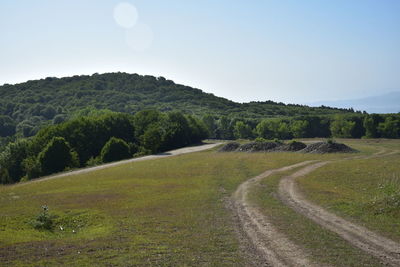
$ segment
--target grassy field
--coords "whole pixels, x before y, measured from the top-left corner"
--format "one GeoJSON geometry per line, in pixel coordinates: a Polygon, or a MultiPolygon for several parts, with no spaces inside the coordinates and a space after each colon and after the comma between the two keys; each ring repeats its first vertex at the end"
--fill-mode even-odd
{"type": "Polygon", "coordinates": [[[296,170],[271,176],[263,180],[260,187],[256,187],[253,194],[250,199],[259,206],[262,211],[279,231],[283,233],[296,244],[302,247],[307,254],[316,262],[323,264],[328,264],[334,266],[380,266],[379,262],[371,256],[368,255],[358,249],[354,248],[340,237],[316,224],[307,218],[297,213],[282,203],[277,195],[278,186],[281,178],[295,171],[296,170]]]}
{"type": "MultiPolygon", "coordinates": [[[[300,187],[309,199],[318,204],[350,220],[363,225],[370,229],[377,231],[390,238],[400,241],[400,153],[392,155],[378,158],[364,159],[357,159],[335,162],[327,165],[323,168],[319,169],[307,176],[299,179],[300,187]]],[[[390,151],[400,150],[400,141],[382,141],[375,144],[390,151]]]]}
{"type": "MultiPolygon", "coordinates": [[[[300,178],[301,187],[310,199],[356,222],[363,222],[370,228],[384,232],[389,236],[399,233],[399,207],[389,213],[376,213],[376,200],[382,197],[382,184],[386,184],[381,176],[389,172],[393,178],[399,175],[399,156],[395,155],[377,159],[339,160],[350,156],[346,154],[337,154],[335,155],[320,155],[318,160],[340,159],[334,163],[329,164],[304,177],[300,178]]],[[[281,178],[297,170],[293,170],[286,173],[280,173],[264,179],[259,187],[254,188],[254,193],[251,197],[252,201],[257,204],[279,230],[284,233],[294,242],[303,247],[308,254],[317,262],[337,266],[380,266],[381,264],[374,258],[360,250],[353,247],[337,235],[323,228],[284,205],[280,200],[277,194],[279,182],[281,178]]],[[[359,150],[361,155],[370,155],[384,149],[389,151],[400,148],[400,142],[396,141],[383,140],[379,141],[375,140],[339,140],[359,150]]],[[[389,183],[393,185],[393,179],[388,179],[389,183]]],[[[395,179],[395,183],[400,181],[395,179]]]]}
{"type": "MultiPolygon", "coordinates": [[[[0,264],[4,266],[83,266],[87,265],[110,266],[244,266],[245,259],[240,250],[229,210],[224,205],[224,198],[231,195],[240,183],[268,169],[276,168],[311,159],[339,159],[349,155],[308,155],[293,153],[219,153],[212,150],[157,160],[130,163],[88,173],[19,186],[0,186],[0,264]],[[56,215],[53,231],[37,230],[31,224],[40,211],[42,205],[49,205],[50,214],[56,215]]],[[[265,186],[256,189],[253,197],[263,208],[266,213],[272,214],[282,231],[289,233],[290,237],[308,249],[314,257],[321,258],[326,262],[350,266],[360,262],[366,265],[377,264],[374,259],[351,247],[334,235],[320,228],[282,205],[275,197],[275,190],[281,176],[274,176],[263,181],[265,186]]],[[[384,147],[393,148],[394,144],[375,144],[375,141],[361,140],[350,144],[367,156],[384,147]]],[[[320,184],[317,174],[313,179],[302,179],[302,186],[312,199],[318,201],[320,194],[313,192],[313,184],[320,184]]],[[[388,162],[388,166],[392,166],[397,157],[393,155],[393,161],[388,162]]],[[[332,165],[318,171],[324,171],[332,165]]]]}
{"type": "Polygon", "coordinates": [[[22,266],[71,265],[125,266],[131,265],[192,266],[243,266],[243,258],[239,250],[229,211],[224,207],[223,198],[230,195],[241,182],[270,168],[274,168],[316,157],[309,155],[279,153],[273,154],[218,153],[214,151],[208,151],[151,161],[130,163],[89,173],[19,186],[0,186],[0,254],[1,264],[22,266]],[[30,223],[41,210],[41,205],[49,205],[50,214],[57,215],[54,231],[35,230],[30,223]]]}

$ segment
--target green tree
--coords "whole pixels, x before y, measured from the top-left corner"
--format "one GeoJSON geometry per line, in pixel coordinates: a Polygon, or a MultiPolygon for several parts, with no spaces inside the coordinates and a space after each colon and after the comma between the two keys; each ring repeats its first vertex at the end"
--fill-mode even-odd
{"type": "Polygon", "coordinates": [[[232,125],[231,121],[228,117],[224,116],[223,116],[219,119],[218,124],[217,132],[218,130],[218,136],[216,137],[223,139],[227,139],[229,140],[233,138],[233,128],[234,124],[232,125]]]}
{"type": "Polygon", "coordinates": [[[352,133],[356,124],[355,122],[346,120],[345,118],[337,116],[331,123],[330,129],[333,137],[346,138],[350,138],[352,137],[352,133]]]}
{"type": "Polygon", "coordinates": [[[29,140],[21,139],[14,142],[8,144],[5,149],[0,155],[0,168],[2,171],[0,172],[2,183],[9,183],[18,182],[24,174],[24,171],[22,165],[22,161],[28,156],[28,152],[29,140]]]}
{"type": "Polygon", "coordinates": [[[305,120],[295,120],[291,122],[290,129],[294,138],[298,138],[307,137],[307,134],[309,126],[309,122],[305,120]]]}
{"type": "Polygon", "coordinates": [[[36,178],[40,176],[42,172],[41,167],[41,165],[37,158],[34,156],[32,156],[27,158],[22,161],[22,166],[23,170],[26,174],[26,178],[29,180],[36,178]]]}
{"type": "Polygon", "coordinates": [[[378,131],[382,137],[387,138],[399,138],[400,136],[400,120],[395,118],[391,116],[389,116],[385,118],[385,121],[378,124],[378,131]]]}
{"type": "Polygon", "coordinates": [[[159,112],[155,110],[144,110],[136,113],[133,118],[133,122],[135,130],[135,134],[138,140],[139,138],[140,140],[140,136],[144,134],[144,133],[151,124],[158,123],[162,118],[162,114],[159,112]]]}
{"type": "Polygon", "coordinates": [[[380,115],[376,114],[372,114],[372,115],[366,115],[363,121],[363,125],[365,129],[365,137],[370,138],[377,138],[381,136],[379,136],[378,127],[379,123],[384,121],[382,117],[380,115]]]}
{"type": "Polygon", "coordinates": [[[208,137],[208,133],[206,127],[203,122],[196,118],[192,116],[187,116],[187,120],[189,125],[190,133],[190,143],[198,143],[200,142],[208,137]]]}
{"type": "Polygon", "coordinates": [[[280,124],[278,120],[264,119],[256,126],[256,132],[259,138],[260,137],[266,139],[270,139],[279,138],[278,134],[279,132],[279,128],[280,124]]]}
{"type": "Polygon", "coordinates": [[[1,116],[0,114],[0,136],[3,137],[11,136],[15,134],[16,130],[16,124],[14,120],[11,117],[7,116],[1,116]]]}
{"type": "Polygon", "coordinates": [[[286,122],[283,121],[279,122],[279,125],[277,133],[276,138],[281,139],[291,139],[292,135],[291,134],[291,130],[289,124],[286,122]]]}
{"type": "Polygon", "coordinates": [[[129,145],[123,140],[118,138],[112,137],[104,146],[102,150],[101,151],[101,160],[106,163],[106,162],[110,162],[115,161],[126,159],[131,157],[129,145]]]}
{"type": "Polygon", "coordinates": [[[38,159],[43,174],[46,175],[53,173],[62,171],[69,167],[75,167],[76,162],[74,162],[74,156],[72,153],[70,145],[66,141],[63,137],[54,137],[38,155],[38,159]]]}
{"type": "Polygon", "coordinates": [[[179,112],[171,112],[167,114],[167,119],[163,121],[162,125],[163,131],[162,145],[161,148],[163,150],[168,150],[188,145],[190,142],[190,135],[191,131],[187,120],[183,114],[179,112]]]}
{"type": "Polygon", "coordinates": [[[147,150],[153,153],[154,153],[158,152],[161,145],[162,145],[163,139],[163,131],[160,125],[158,124],[152,124],[152,125],[148,127],[143,135],[142,134],[141,140],[142,146],[147,150]]]}
{"type": "Polygon", "coordinates": [[[202,119],[206,127],[208,132],[208,136],[211,138],[215,138],[217,137],[216,133],[217,129],[217,125],[214,116],[207,114],[202,119]]]}
{"type": "Polygon", "coordinates": [[[245,139],[252,138],[252,128],[247,124],[241,121],[237,121],[234,127],[234,136],[239,139],[245,139]]]}

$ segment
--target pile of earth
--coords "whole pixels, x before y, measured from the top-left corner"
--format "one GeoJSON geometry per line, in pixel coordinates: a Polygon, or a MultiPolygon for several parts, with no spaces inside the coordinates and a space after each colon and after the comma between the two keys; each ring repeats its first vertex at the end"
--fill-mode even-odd
{"type": "Polygon", "coordinates": [[[358,152],[344,144],[333,142],[320,142],[314,143],[307,145],[301,142],[296,141],[292,141],[288,143],[274,142],[252,142],[240,145],[240,144],[236,142],[232,142],[228,143],[221,147],[218,151],[221,152],[289,152],[312,153],[324,154],[327,153],[347,153],[358,152]]]}
{"type": "Polygon", "coordinates": [[[285,144],[284,144],[280,147],[280,151],[284,151],[293,152],[299,151],[306,148],[307,146],[306,144],[301,142],[295,141],[290,141],[289,143],[285,144]]]}
{"type": "Polygon", "coordinates": [[[331,142],[316,142],[318,143],[314,143],[310,144],[305,148],[299,151],[299,152],[304,153],[314,153],[318,154],[333,153],[353,153],[358,151],[346,145],[341,143],[331,142]]]}
{"type": "Polygon", "coordinates": [[[273,152],[298,151],[303,149],[307,146],[304,143],[293,141],[286,144],[279,142],[262,142],[256,141],[258,142],[252,142],[240,145],[240,144],[236,142],[232,142],[228,143],[221,147],[218,151],[221,152],[235,152],[233,151],[240,152],[273,152]]]}
{"type": "Polygon", "coordinates": [[[240,146],[240,144],[236,142],[232,142],[228,143],[221,147],[218,151],[221,152],[232,152],[237,150],[240,146]]]}
{"type": "Polygon", "coordinates": [[[277,147],[281,146],[283,144],[276,142],[252,142],[241,145],[237,150],[237,151],[242,152],[268,152],[275,151],[277,147]]]}

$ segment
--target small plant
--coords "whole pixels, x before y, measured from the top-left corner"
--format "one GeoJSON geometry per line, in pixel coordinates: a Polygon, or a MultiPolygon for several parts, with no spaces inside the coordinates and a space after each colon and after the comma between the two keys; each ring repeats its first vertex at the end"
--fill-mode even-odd
{"type": "Polygon", "coordinates": [[[100,165],[102,162],[100,157],[92,157],[86,162],[86,166],[88,166],[88,167],[100,165]]]}
{"type": "Polygon", "coordinates": [[[328,138],[326,142],[329,144],[335,144],[336,142],[333,138],[329,138],[329,140],[328,138]]]}
{"type": "Polygon", "coordinates": [[[32,221],[32,223],[33,227],[39,230],[52,230],[54,225],[54,216],[50,214],[49,213],[49,209],[47,205],[44,205],[43,204],[41,213],[39,213],[34,221],[32,221]]]}
{"type": "Polygon", "coordinates": [[[255,142],[268,142],[268,140],[262,137],[257,137],[255,140],[255,142]]]}
{"type": "Polygon", "coordinates": [[[397,212],[400,211],[400,178],[394,174],[392,178],[386,179],[381,183],[380,183],[378,188],[380,192],[378,196],[377,195],[372,203],[375,207],[375,212],[376,214],[397,212]]]}

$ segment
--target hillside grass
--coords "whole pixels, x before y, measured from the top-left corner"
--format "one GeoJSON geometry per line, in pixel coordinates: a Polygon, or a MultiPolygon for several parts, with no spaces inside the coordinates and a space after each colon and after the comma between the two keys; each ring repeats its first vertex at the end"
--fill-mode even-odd
{"type": "MultiPolygon", "coordinates": [[[[356,159],[336,162],[329,164],[298,180],[301,189],[308,199],[349,220],[365,226],[370,229],[378,232],[394,240],[400,241],[400,153],[383,157],[367,159],[356,159]]],[[[387,149],[389,151],[400,150],[400,141],[388,140],[369,140],[372,142],[378,142],[379,147],[387,149]]]]}
{"type": "MultiPolygon", "coordinates": [[[[262,180],[260,186],[254,188],[250,198],[282,233],[295,243],[304,248],[315,262],[337,266],[382,266],[377,259],[354,247],[334,233],[323,228],[304,216],[299,214],[281,202],[277,193],[280,180],[287,175],[296,172],[292,170],[287,172],[274,175],[262,180]]],[[[337,203],[335,211],[343,211],[343,207],[353,207],[345,210],[353,213],[339,213],[358,221],[352,215],[369,214],[364,216],[370,220],[374,210],[370,202],[357,202],[356,199],[366,198],[371,192],[365,190],[365,184],[372,181],[372,188],[377,189],[382,180],[375,177],[376,173],[380,176],[388,170],[393,173],[400,170],[398,163],[398,156],[391,156],[386,158],[366,160],[345,160],[327,165],[300,179],[301,185],[310,199],[329,208],[332,203],[337,203]],[[351,174],[358,173],[358,178],[351,174]],[[347,189],[350,184],[352,190],[347,189]],[[377,171],[372,172],[375,167],[377,171]],[[364,170],[361,175],[360,170],[364,170]],[[334,191],[335,195],[330,193],[334,191]],[[361,162],[365,162],[364,166],[361,162]]],[[[342,140],[337,141],[343,142],[360,151],[360,155],[371,155],[383,149],[387,150],[399,148],[400,141],[382,140],[342,140]]],[[[388,219],[388,215],[379,215],[380,219],[376,219],[373,229],[381,231],[393,230],[386,232],[392,234],[399,231],[399,220],[392,217],[380,227],[379,223],[388,219]]],[[[345,154],[335,154],[333,155],[319,155],[319,160],[325,160],[346,158],[353,155],[345,154]]]]}
{"type": "Polygon", "coordinates": [[[250,196],[250,200],[257,204],[262,212],[266,215],[271,223],[281,232],[293,242],[304,249],[314,262],[321,264],[328,264],[334,266],[381,266],[376,259],[360,250],[351,246],[348,242],[344,240],[337,235],[322,227],[310,220],[304,216],[299,214],[281,202],[277,194],[279,182],[284,176],[294,172],[295,170],[290,171],[273,175],[265,179],[261,182],[261,186],[254,188],[252,195],[250,196]]]}
{"type": "Polygon", "coordinates": [[[202,152],[155,160],[129,163],[93,172],[18,186],[0,186],[0,257],[2,265],[11,266],[83,266],[87,265],[106,266],[159,266],[243,266],[244,258],[240,251],[229,211],[225,208],[223,199],[231,194],[241,182],[268,169],[275,168],[318,157],[314,155],[279,153],[262,154],[234,153],[218,153],[211,151],[202,152]],[[48,205],[50,214],[56,215],[54,231],[36,230],[31,223],[40,211],[42,205],[48,205]]]}
{"type": "MultiPolygon", "coordinates": [[[[242,266],[247,262],[240,250],[229,210],[224,206],[224,199],[232,194],[240,183],[266,170],[289,165],[306,160],[318,159],[322,160],[337,159],[349,156],[344,154],[325,155],[290,153],[216,153],[217,149],[156,160],[128,163],[89,173],[17,186],[0,186],[0,266],[85,266],[89,265],[102,266],[242,266]],[[50,214],[56,215],[54,231],[36,230],[31,223],[40,211],[42,205],[49,205],[50,214]]],[[[266,213],[273,216],[275,224],[291,238],[310,251],[315,258],[324,263],[333,263],[344,266],[377,265],[375,259],[350,246],[335,235],[323,229],[281,204],[276,197],[276,187],[282,174],[264,180],[262,187],[256,188],[253,197],[266,213]]],[[[345,142],[367,156],[379,150],[383,144],[368,140],[345,142]]],[[[384,143],[389,148],[395,145],[384,143]]]]}

